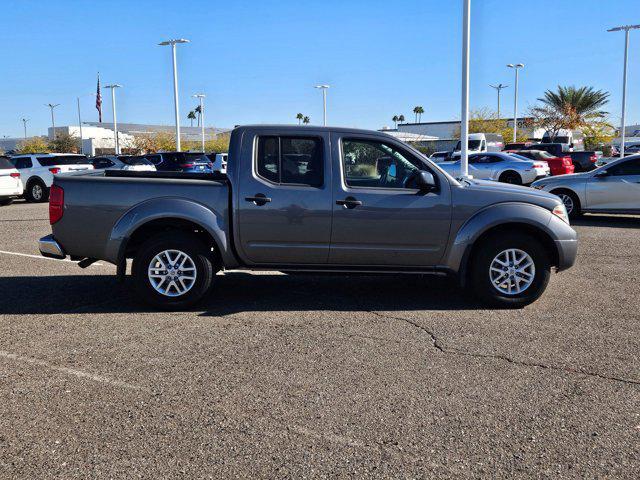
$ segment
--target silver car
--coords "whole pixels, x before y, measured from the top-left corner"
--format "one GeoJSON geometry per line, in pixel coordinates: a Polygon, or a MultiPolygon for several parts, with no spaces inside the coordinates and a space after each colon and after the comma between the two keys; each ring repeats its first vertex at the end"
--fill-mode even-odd
{"type": "MultiPolygon", "coordinates": [[[[499,152],[493,152],[489,153],[481,153],[469,155],[469,174],[477,179],[490,180],[513,184],[523,185],[527,185],[538,179],[548,176],[550,173],[549,165],[543,161],[536,161],[514,154],[510,154],[499,152]]],[[[460,176],[460,160],[453,161],[438,163],[438,166],[454,177],[460,176]]]]}
{"type": "Polygon", "coordinates": [[[559,196],[562,200],[570,216],[575,217],[584,212],[623,214],[640,214],[640,154],[616,160],[589,172],[551,177],[534,182],[531,186],[537,189],[546,191],[559,196]]]}

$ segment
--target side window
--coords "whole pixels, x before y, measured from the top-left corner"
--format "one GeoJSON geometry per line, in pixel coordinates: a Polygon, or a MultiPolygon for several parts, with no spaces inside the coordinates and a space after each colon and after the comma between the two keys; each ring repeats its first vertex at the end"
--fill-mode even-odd
{"type": "Polygon", "coordinates": [[[94,168],[98,169],[102,169],[110,167],[114,165],[114,163],[110,160],[106,158],[97,158],[92,161],[94,168]]]}
{"type": "Polygon", "coordinates": [[[640,175],[640,159],[635,158],[630,160],[624,161],[608,169],[607,171],[609,175],[617,176],[630,175],[640,175]]]}
{"type": "Polygon", "coordinates": [[[21,157],[23,158],[19,158],[15,159],[15,165],[16,169],[19,169],[32,168],[33,164],[30,158],[26,157],[21,157]]]}
{"type": "Polygon", "coordinates": [[[323,157],[322,142],[321,138],[303,137],[289,137],[266,136],[258,138],[256,165],[257,174],[261,177],[274,183],[304,185],[316,187],[322,186],[324,176],[323,165],[324,161],[323,157]]]}
{"type": "Polygon", "coordinates": [[[349,187],[384,188],[407,188],[416,171],[427,169],[425,165],[418,159],[386,143],[362,139],[343,139],[342,148],[345,182],[349,187]]]}

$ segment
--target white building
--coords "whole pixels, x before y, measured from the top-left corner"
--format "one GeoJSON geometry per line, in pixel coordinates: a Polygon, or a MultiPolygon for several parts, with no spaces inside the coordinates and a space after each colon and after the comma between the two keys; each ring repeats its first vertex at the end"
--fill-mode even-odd
{"type": "MultiPolygon", "coordinates": [[[[113,130],[105,128],[87,125],[83,125],[82,130],[82,152],[86,155],[92,156],[97,155],[113,154],[115,151],[115,138],[113,130]]],[[[119,130],[118,137],[121,153],[134,146],[134,136],[123,132],[119,130]]],[[[55,128],[55,134],[65,133],[73,136],[77,138],[81,138],[79,126],[73,125],[71,126],[63,126],[55,128]]],[[[54,136],[53,128],[49,126],[48,131],[48,138],[53,140],[54,136]]]]}

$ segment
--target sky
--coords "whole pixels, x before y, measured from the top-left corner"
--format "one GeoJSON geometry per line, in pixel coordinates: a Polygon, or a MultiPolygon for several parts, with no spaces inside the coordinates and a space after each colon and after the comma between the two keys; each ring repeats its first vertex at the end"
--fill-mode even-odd
{"type": "MultiPolygon", "coordinates": [[[[183,126],[189,124],[186,115],[197,103],[191,94],[205,92],[206,126],[227,127],[251,123],[295,123],[298,111],[310,117],[312,125],[322,123],[322,95],[313,85],[328,84],[328,124],[374,129],[391,125],[394,113],[413,121],[413,106],[423,105],[422,121],[442,121],[460,118],[462,0],[341,0],[182,1],[112,0],[107,3],[75,0],[3,0],[0,36],[0,137],[23,136],[22,118],[28,118],[28,135],[44,134],[51,121],[47,103],[56,103],[56,125],[77,125],[76,97],[96,91],[96,76],[99,71],[102,84],[117,83],[124,85],[117,92],[117,121],[173,125],[173,96],[170,48],[156,45],[163,40],[183,37],[192,43],[178,46],[179,93],[183,126]]],[[[525,63],[520,75],[519,110],[524,112],[546,90],[561,85],[588,85],[611,92],[611,122],[618,125],[621,109],[624,33],[606,33],[609,27],[640,22],[637,0],[472,0],[470,108],[496,108],[496,92],[487,85],[501,83],[509,85],[502,93],[502,114],[513,112],[513,70],[506,68],[507,63],[525,63]]],[[[640,30],[631,33],[627,98],[627,124],[640,123],[640,30]]],[[[93,97],[81,97],[83,121],[98,121],[93,97]]],[[[111,121],[112,116],[109,90],[103,90],[103,121],[111,121]]]]}

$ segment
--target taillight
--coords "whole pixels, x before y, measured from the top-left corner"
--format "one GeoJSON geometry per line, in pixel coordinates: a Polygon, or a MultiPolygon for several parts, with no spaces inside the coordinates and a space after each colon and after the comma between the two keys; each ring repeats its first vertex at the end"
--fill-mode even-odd
{"type": "Polygon", "coordinates": [[[545,168],[545,165],[538,163],[536,163],[532,166],[535,168],[542,169],[540,168],[545,168]]]}
{"type": "Polygon", "coordinates": [[[60,173],[61,169],[58,167],[52,167],[54,168],[49,168],[49,170],[52,174],[56,174],[60,173]]]}
{"type": "Polygon", "coordinates": [[[194,167],[194,164],[192,163],[189,163],[185,164],[180,164],[179,166],[182,168],[190,168],[194,167]]]}
{"type": "Polygon", "coordinates": [[[63,217],[64,199],[64,192],[62,188],[54,184],[51,186],[49,194],[49,216],[50,224],[52,225],[59,221],[63,217]]]}
{"type": "Polygon", "coordinates": [[[596,163],[597,161],[597,156],[595,155],[591,155],[590,158],[590,162],[592,163],[596,163]]]}
{"type": "Polygon", "coordinates": [[[12,172],[14,173],[10,173],[10,177],[13,178],[20,178],[20,173],[16,172],[12,172]]]}
{"type": "Polygon", "coordinates": [[[568,166],[573,165],[571,157],[562,157],[563,163],[563,165],[568,166]]]}

